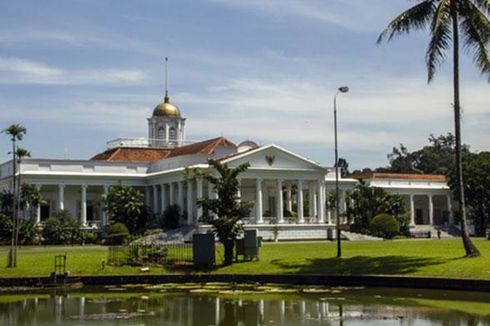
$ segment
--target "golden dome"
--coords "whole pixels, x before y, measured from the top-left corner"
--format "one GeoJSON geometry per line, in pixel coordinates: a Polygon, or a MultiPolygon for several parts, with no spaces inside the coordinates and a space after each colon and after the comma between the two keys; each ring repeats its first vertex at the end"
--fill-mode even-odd
{"type": "Polygon", "coordinates": [[[171,103],[170,104],[169,97],[165,95],[164,102],[159,104],[155,107],[155,108],[153,112],[153,116],[163,116],[176,117],[180,118],[181,114],[179,108],[175,105],[171,103]]]}

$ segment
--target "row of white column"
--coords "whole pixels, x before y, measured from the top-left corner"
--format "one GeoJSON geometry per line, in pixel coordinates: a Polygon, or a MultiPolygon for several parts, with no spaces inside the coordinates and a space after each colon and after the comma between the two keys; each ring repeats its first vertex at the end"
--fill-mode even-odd
{"type": "MultiPolygon", "coordinates": [[[[309,183],[309,213],[310,217],[317,217],[316,222],[319,223],[325,223],[326,219],[328,224],[332,223],[331,211],[326,209],[326,201],[327,197],[326,188],[326,183],[322,180],[318,180],[315,187],[314,181],[309,183]]],[[[300,179],[296,181],[297,189],[296,193],[297,213],[297,223],[301,224],[305,223],[304,208],[304,180],[300,179]]],[[[276,217],[278,223],[285,223],[284,214],[283,185],[284,181],[281,179],[276,179],[276,217]]],[[[256,222],[259,224],[264,223],[263,208],[263,179],[257,178],[256,181],[256,203],[255,208],[256,222]]],[[[292,211],[292,201],[293,203],[291,184],[288,184],[286,191],[286,208],[288,211],[292,211]]],[[[342,190],[341,197],[341,206],[345,212],[345,192],[342,190]]]]}
{"type": "MultiPolygon", "coordinates": [[[[428,203],[429,221],[429,225],[434,225],[434,204],[433,199],[435,195],[430,194],[425,196],[429,197],[428,198],[428,203]]],[[[411,194],[409,195],[410,205],[410,224],[412,225],[416,225],[415,216],[415,202],[414,198],[415,194],[411,194]]],[[[452,212],[452,203],[450,195],[446,195],[447,207],[447,208],[449,215],[449,224],[453,224],[454,222],[454,218],[452,212]]]]}
{"type": "MultiPolygon", "coordinates": [[[[146,192],[145,197],[147,206],[151,206],[154,213],[163,213],[169,206],[178,205],[181,210],[185,208],[187,212],[187,224],[193,224],[198,217],[202,216],[202,207],[197,207],[197,212],[194,216],[194,208],[197,204],[197,200],[203,198],[203,179],[197,177],[195,181],[187,180],[182,180],[160,184],[156,184],[146,188],[146,192]],[[185,200],[184,194],[186,194],[187,200],[185,200]],[[150,204],[150,198],[152,198],[152,202],[150,204]],[[194,193],[194,186],[196,190],[194,193]]],[[[210,187],[208,197],[212,199],[215,194],[210,187]]]]}
{"type": "MultiPolygon", "coordinates": [[[[87,190],[89,185],[83,183],[80,187],[81,193],[80,200],[81,204],[80,211],[80,222],[83,226],[87,225],[87,190]]],[[[66,184],[59,184],[58,186],[57,207],[58,211],[65,210],[65,190],[66,184]]],[[[35,223],[41,223],[41,206],[38,204],[35,217],[35,223]]],[[[102,214],[102,221],[103,225],[108,224],[108,220],[106,212],[103,209],[102,214]]],[[[107,185],[103,185],[103,189],[104,193],[107,193],[109,186],[107,185]]],[[[40,192],[42,185],[36,185],[40,192]]]]}

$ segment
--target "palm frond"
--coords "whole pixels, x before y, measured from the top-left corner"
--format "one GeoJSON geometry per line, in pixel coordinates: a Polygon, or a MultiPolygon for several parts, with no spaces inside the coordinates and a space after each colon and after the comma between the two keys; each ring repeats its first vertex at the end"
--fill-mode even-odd
{"type": "Polygon", "coordinates": [[[464,43],[467,50],[474,53],[474,62],[478,67],[483,75],[487,75],[490,83],[490,60],[488,54],[487,47],[490,42],[490,22],[483,12],[474,4],[467,0],[460,8],[461,28],[464,38],[464,43]]]}
{"type": "Polygon", "coordinates": [[[382,42],[386,37],[389,41],[393,38],[398,35],[404,34],[408,34],[412,29],[421,29],[427,26],[435,10],[435,0],[425,0],[402,13],[392,21],[389,24],[383,32],[379,36],[377,42],[378,43],[382,42]]]}
{"type": "Polygon", "coordinates": [[[442,0],[436,8],[431,24],[431,39],[426,54],[426,61],[428,72],[428,82],[432,81],[438,66],[446,60],[446,50],[449,48],[451,39],[451,21],[450,6],[451,0],[442,0]]]}
{"type": "Polygon", "coordinates": [[[22,140],[23,136],[26,132],[26,128],[19,124],[13,124],[1,132],[5,133],[13,138],[12,139],[22,140]]]}
{"type": "Polygon", "coordinates": [[[490,0],[473,0],[474,3],[477,7],[488,15],[490,15],[490,0]]]}

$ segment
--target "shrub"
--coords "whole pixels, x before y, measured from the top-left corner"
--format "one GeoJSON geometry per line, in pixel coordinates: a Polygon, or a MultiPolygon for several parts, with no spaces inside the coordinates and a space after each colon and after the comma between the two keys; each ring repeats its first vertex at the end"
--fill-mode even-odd
{"type": "Polygon", "coordinates": [[[382,213],[378,215],[373,218],[370,224],[370,228],[373,235],[382,237],[386,239],[391,239],[400,232],[400,226],[398,222],[394,216],[387,214],[382,213]]]}
{"type": "Polygon", "coordinates": [[[41,232],[39,227],[31,220],[21,220],[19,224],[19,245],[37,245],[41,244],[41,232]]]}
{"type": "Polygon", "coordinates": [[[0,213],[0,244],[4,245],[9,244],[11,240],[12,224],[12,217],[2,213],[0,213]]]}
{"type": "Polygon", "coordinates": [[[106,240],[106,243],[112,245],[122,245],[128,238],[130,234],[128,229],[125,224],[121,223],[115,223],[110,226],[106,240]]]}
{"type": "Polygon", "coordinates": [[[63,210],[59,212],[48,218],[44,224],[42,232],[43,242],[45,244],[73,244],[82,243],[84,240],[84,232],[81,228],[81,224],[76,220],[73,219],[69,211],[63,210]]]}
{"type": "Polygon", "coordinates": [[[88,244],[93,244],[97,243],[98,237],[97,233],[94,231],[87,231],[85,234],[85,243],[88,244]]]}
{"type": "Polygon", "coordinates": [[[174,229],[179,227],[179,220],[181,215],[180,212],[180,207],[177,205],[172,205],[168,207],[167,207],[162,216],[161,227],[164,229],[174,229]]]}

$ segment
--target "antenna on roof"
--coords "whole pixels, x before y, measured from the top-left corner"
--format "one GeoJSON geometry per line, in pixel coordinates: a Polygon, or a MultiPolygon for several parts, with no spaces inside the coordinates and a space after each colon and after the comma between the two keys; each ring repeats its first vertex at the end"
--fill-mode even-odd
{"type": "Polygon", "coordinates": [[[168,102],[169,98],[168,93],[168,57],[165,57],[165,102],[168,102]]]}

